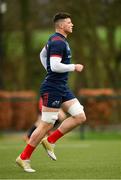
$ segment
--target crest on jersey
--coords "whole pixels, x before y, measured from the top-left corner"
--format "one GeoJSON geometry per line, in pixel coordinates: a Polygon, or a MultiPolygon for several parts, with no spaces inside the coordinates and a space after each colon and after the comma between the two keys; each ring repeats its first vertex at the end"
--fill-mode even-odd
{"type": "Polygon", "coordinates": [[[57,100],[53,102],[52,105],[54,107],[58,107],[60,103],[60,101],[57,101],[57,100]]]}

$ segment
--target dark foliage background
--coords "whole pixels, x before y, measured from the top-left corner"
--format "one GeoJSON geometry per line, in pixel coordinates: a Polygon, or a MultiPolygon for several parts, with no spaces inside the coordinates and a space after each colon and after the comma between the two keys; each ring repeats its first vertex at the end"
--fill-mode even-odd
{"type": "Polygon", "coordinates": [[[39,61],[39,52],[46,42],[49,35],[54,31],[52,21],[52,16],[59,11],[66,11],[72,14],[72,19],[75,26],[73,34],[68,38],[72,51],[73,57],[72,61],[75,63],[81,63],[85,66],[84,70],[81,74],[77,73],[70,73],[70,84],[76,93],[81,88],[112,88],[116,90],[120,89],[121,85],[120,81],[121,77],[121,18],[120,14],[121,10],[121,0],[75,0],[77,1],[71,0],[65,2],[64,0],[25,0],[0,0],[0,6],[1,8],[3,3],[7,6],[6,11],[0,11],[0,82],[0,89],[9,90],[23,90],[32,89],[38,91],[40,83],[43,79],[45,75],[45,72],[39,61]]]}

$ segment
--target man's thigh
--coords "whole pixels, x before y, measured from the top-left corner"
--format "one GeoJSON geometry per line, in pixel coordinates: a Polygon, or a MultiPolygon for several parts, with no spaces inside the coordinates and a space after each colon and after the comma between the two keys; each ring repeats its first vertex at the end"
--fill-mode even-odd
{"type": "MultiPolygon", "coordinates": [[[[42,94],[43,106],[46,107],[47,112],[49,110],[51,111],[51,109],[58,109],[60,108],[62,101],[62,95],[56,92],[45,92],[47,93],[42,94]],[[48,109],[49,107],[50,109],[48,109]]],[[[43,111],[45,109],[44,107],[43,111]]]]}
{"type": "Polygon", "coordinates": [[[62,109],[66,112],[68,112],[68,109],[75,103],[80,101],[76,100],[78,99],[76,98],[69,100],[62,103],[62,109]]]}
{"type": "Polygon", "coordinates": [[[75,116],[81,114],[85,114],[84,111],[83,105],[81,105],[77,98],[75,98],[68,101],[65,101],[62,105],[62,106],[66,112],[68,112],[71,116],[75,116]]]}
{"type": "Polygon", "coordinates": [[[48,92],[50,91],[43,93],[41,97],[42,97],[43,101],[42,112],[42,121],[46,121],[45,122],[54,124],[57,119],[58,119],[58,115],[62,100],[62,95],[61,95],[57,92],[48,92]]]}
{"type": "Polygon", "coordinates": [[[61,108],[52,108],[44,106],[42,106],[42,112],[59,112],[59,109],[61,108]]]}

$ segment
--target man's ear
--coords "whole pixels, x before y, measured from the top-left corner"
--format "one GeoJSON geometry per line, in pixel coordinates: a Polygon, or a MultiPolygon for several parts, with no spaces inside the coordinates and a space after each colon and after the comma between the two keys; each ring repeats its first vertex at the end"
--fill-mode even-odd
{"type": "Polygon", "coordinates": [[[59,26],[62,30],[63,28],[63,22],[59,22],[59,26]]]}

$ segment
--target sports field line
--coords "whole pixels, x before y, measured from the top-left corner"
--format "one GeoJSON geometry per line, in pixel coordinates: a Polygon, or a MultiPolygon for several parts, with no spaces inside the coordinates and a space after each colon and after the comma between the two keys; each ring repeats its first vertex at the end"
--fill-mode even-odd
{"type": "Polygon", "coordinates": [[[65,147],[69,148],[67,147],[72,148],[88,148],[92,145],[90,144],[81,144],[81,141],[80,144],[73,144],[75,143],[71,144],[58,144],[57,147],[61,148],[65,147]]]}
{"type": "MultiPolygon", "coordinates": [[[[83,144],[79,143],[81,144],[60,144],[56,145],[56,147],[61,148],[88,148],[92,145],[88,144],[83,144]]],[[[18,148],[18,145],[9,144],[9,149],[13,149],[18,148]]],[[[0,146],[0,148],[1,150],[8,149],[8,144],[0,146]]]]}

